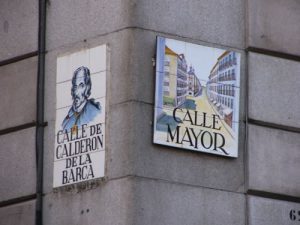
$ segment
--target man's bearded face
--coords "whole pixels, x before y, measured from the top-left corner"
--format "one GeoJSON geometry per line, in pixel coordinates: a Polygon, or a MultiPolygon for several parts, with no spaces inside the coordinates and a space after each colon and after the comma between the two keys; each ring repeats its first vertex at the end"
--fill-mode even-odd
{"type": "Polygon", "coordinates": [[[85,95],[87,87],[84,79],[84,75],[83,71],[79,71],[76,76],[75,81],[73,84],[73,91],[72,95],[73,99],[73,106],[75,109],[79,108],[82,104],[86,102],[86,97],[85,95]]]}

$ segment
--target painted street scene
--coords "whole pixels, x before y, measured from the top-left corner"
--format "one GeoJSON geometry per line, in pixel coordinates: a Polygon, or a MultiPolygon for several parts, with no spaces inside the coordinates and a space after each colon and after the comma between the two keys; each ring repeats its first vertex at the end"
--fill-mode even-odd
{"type": "Polygon", "coordinates": [[[177,147],[190,150],[199,151],[231,157],[237,157],[238,141],[240,77],[240,54],[236,52],[193,44],[161,37],[157,37],[156,79],[155,113],[154,136],[154,143],[177,147]]]}

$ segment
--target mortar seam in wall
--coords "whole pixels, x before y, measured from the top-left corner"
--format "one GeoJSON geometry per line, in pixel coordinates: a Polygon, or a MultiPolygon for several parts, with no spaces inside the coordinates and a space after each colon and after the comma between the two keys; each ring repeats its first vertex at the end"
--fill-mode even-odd
{"type": "Polygon", "coordinates": [[[289,195],[275,193],[264,191],[255,190],[251,189],[252,190],[248,190],[246,194],[248,195],[246,196],[251,196],[260,197],[268,199],[278,200],[292,202],[296,203],[300,203],[300,197],[297,197],[289,195]]]}
{"type": "Polygon", "coordinates": [[[197,39],[192,37],[185,36],[172,33],[156,30],[147,28],[139,27],[133,27],[133,29],[137,29],[141,30],[148,31],[161,34],[167,35],[173,37],[177,37],[183,39],[188,39],[189,41],[202,42],[211,46],[212,45],[217,45],[224,48],[229,49],[234,49],[242,51],[246,50],[243,48],[231,46],[224,44],[214,42],[206,41],[201,39],[197,39]]]}
{"type": "Polygon", "coordinates": [[[5,59],[0,61],[0,67],[8,65],[14,63],[24,60],[29,58],[34,57],[38,55],[38,52],[36,51],[32,51],[34,52],[31,52],[24,54],[19,55],[11,58],[5,59]]]}
{"type": "MultiPolygon", "coordinates": [[[[39,125],[36,121],[32,121],[34,122],[27,123],[20,125],[15,126],[6,128],[0,130],[0,136],[3,135],[9,134],[10,133],[17,132],[22,130],[31,128],[35,127],[39,125]]],[[[40,125],[46,127],[44,126],[48,126],[48,124],[46,121],[44,124],[40,124],[40,125]]]]}
{"type": "Polygon", "coordinates": [[[12,205],[22,203],[33,200],[37,199],[36,198],[36,194],[31,194],[33,195],[24,196],[20,197],[7,200],[0,202],[0,208],[6,207],[12,205]]]}
{"type": "Polygon", "coordinates": [[[242,192],[234,191],[218,188],[209,187],[200,185],[197,185],[185,183],[174,181],[168,180],[166,179],[149,177],[137,175],[127,175],[125,176],[117,177],[107,180],[109,181],[118,180],[126,178],[132,178],[149,180],[158,181],[166,183],[180,185],[192,187],[212,190],[226,192],[236,194],[240,194],[245,196],[246,200],[248,195],[254,196],[261,197],[270,199],[287,201],[292,202],[300,203],[300,197],[298,197],[287,195],[274,193],[262,191],[252,190],[246,190],[248,191],[244,193],[242,192]]]}
{"type": "Polygon", "coordinates": [[[129,99],[129,100],[122,101],[111,105],[111,107],[115,107],[120,105],[124,105],[128,103],[141,103],[147,105],[154,106],[154,103],[147,102],[140,100],[133,99],[129,99]]]}
{"type": "Polygon", "coordinates": [[[258,126],[263,127],[270,128],[274,129],[281,130],[288,132],[300,133],[300,128],[296,127],[282,125],[274,123],[259,120],[251,119],[253,118],[248,118],[248,120],[247,120],[249,124],[258,126]]]}
{"type": "Polygon", "coordinates": [[[19,131],[30,128],[34,127],[38,124],[36,122],[32,122],[30,123],[26,123],[24,124],[11,127],[2,129],[0,131],[0,136],[3,135],[9,134],[10,133],[19,131]]]}
{"type": "Polygon", "coordinates": [[[248,52],[254,53],[261,54],[274,57],[288,60],[292,60],[298,62],[300,62],[300,56],[298,55],[291,54],[283,52],[270,50],[269,49],[259,48],[250,46],[246,48],[245,51],[248,52]]]}
{"type": "Polygon", "coordinates": [[[152,29],[140,27],[138,26],[126,26],[121,28],[120,28],[107,32],[106,32],[89,37],[83,38],[83,39],[68,43],[63,44],[50,49],[47,49],[47,52],[54,51],[58,49],[71,47],[72,46],[76,43],[84,42],[92,40],[101,37],[116,33],[121,32],[125,30],[131,30],[129,29],[135,30],[139,30],[152,32],[157,34],[158,35],[164,35],[169,36],[175,38],[186,39],[193,42],[203,42],[201,43],[206,44],[209,46],[216,45],[222,48],[227,49],[233,49],[241,51],[245,51],[245,48],[242,47],[242,48],[234,46],[230,46],[225,44],[213,42],[206,41],[201,39],[197,39],[192,37],[185,36],[171,33],[152,29]]]}
{"type": "MultiPolygon", "coordinates": [[[[125,179],[130,179],[130,178],[143,180],[141,179],[148,180],[157,181],[165,183],[177,185],[186,186],[193,188],[198,188],[211,190],[216,191],[220,191],[235,194],[244,195],[245,199],[247,205],[247,197],[251,196],[260,197],[268,199],[278,200],[291,202],[300,203],[300,197],[298,197],[287,195],[268,192],[262,191],[252,190],[252,189],[247,191],[246,193],[228,190],[219,188],[207,187],[207,186],[191,184],[174,181],[158,178],[149,177],[137,175],[123,175],[125,176],[116,177],[108,179],[104,182],[101,183],[100,186],[106,184],[111,181],[115,181],[125,179]]],[[[51,194],[56,194],[52,191],[48,192],[44,192],[44,196],[51,194]]],[[[90,191],[90,189],[85,191],[90,191]]],[[[0,206],[1,208],[1,204],[0,202],[0,206]]]]}
{"type": "MultiPolygon", "coordinates": [[[[86,41],[86,39],[90,39],[89,40],[109,35],[115,33],[130,29],[134,29],[153,32],[159,34],[166,35],[171,37],[175,37],[183,39],[187,39],[191,41],[200,42],[202,42],[209,45],[217,45],[224,48],[250,52],[263,54],[280,58],[291,60],[300,61],[300,56],[283,52],[271,50],[260,48],[249,46],[247,44],[248,40],[245,36],[246,42],[245,40],[245,45],[249,47],[247,47],[243,48],[231,46],[225,44],[213,42],[206,41],[201,39],[197,39],[192,37],[185,36],[171,33],[152,29],[140,27],[138,26],[126,26],[124,27],[100,34],[93,36],[82,39],[84,40],[79,40],[74,42],[61,45],[56,47],[52,49],[48,49],[48,51],[53,51],[61,48],[68,47],[69,47],[79,42],[86,41]]],[[[1,67],[1,63],[0,61],[0,65],[1,67]]]]}
{"type": "Polygon", "coordinates": [[[146,180],[158,181],[171,184],[186,186],[196,188],[200,188],[212,190],[219,191],[227,192],[229,193],[245,195],[245,193],[243,192],[227,190],[226,189],[210,187],[201,185],[192,184],[181,182],[175,181],[159,178],[151,177],[136,175],[124,175],[126,176],[117,177],[109,179],[107,180],[110,181],[117,180],[127,178],[145,179],[146,180]]]}
{"type": "MultiPolygon", "coordinates": [[[[134,179],[138,179],[143,180],[141,179],[148,180],[157,181],[165,183],[177,185],[186,186],[193,188],[198,188],[211,190],[218,191],[226,192],[234,194],[239,194],[245,196],[247,195],[244,192],[234,191],[218,188],[215,188],[206,186],[191,184],[175,181],[159,178],[142,176],[138,175],[129,175],[131,174],[117,177],[109,178],[109,176],[105,182],[101,182],[100,186],[102,185],[104,185],[111,181],[115,181],[125,179],[129,179],[133,178],[134,179]]],[[[44,194],[45,196],[51,194],[55,194],[52,189],[52,191],[46,192],[44,194]]],[[[91,190],[90,188],[89,190],[85,190],[87,191],[91,190]]],[[[99,187],[99,186],[97,187],[98,189],[99,187]]]]}

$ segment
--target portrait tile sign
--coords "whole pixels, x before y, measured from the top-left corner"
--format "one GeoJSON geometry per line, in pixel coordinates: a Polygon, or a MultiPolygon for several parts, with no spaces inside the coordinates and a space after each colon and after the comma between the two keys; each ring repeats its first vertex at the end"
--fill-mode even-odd
{"type": "Polygon", "coordinates": [[[240,76],[240,53],[233,51],[203,46],[162,37],[157,37],[156,70],[156,82],[155,99],[154,130],[153,141],[158,144],[196,151],[214,154],[229,157],[238,157],[239,119],[240,76]]]}
{"type": "Polygon", "coordinates": [[[86,49],[70,54],[62,56],[57,58],[56,100],[55,146],[54,153],[54,172],[53,187],[58,187],[98,178],[104,177],[105,165],[105,121],[106,87],[106,45],[102,45],[94,48],[86,49]]]}

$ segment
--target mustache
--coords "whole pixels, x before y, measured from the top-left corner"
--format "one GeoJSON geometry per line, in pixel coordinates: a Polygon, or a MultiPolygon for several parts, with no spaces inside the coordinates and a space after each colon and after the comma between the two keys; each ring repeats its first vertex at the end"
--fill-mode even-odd
{"type": "Polygon", "coordinates": [[[83,93],[81,94],[72,94],[72,99],[74,100],[82,98],[87,98],[87,96],[83,93]]]}

